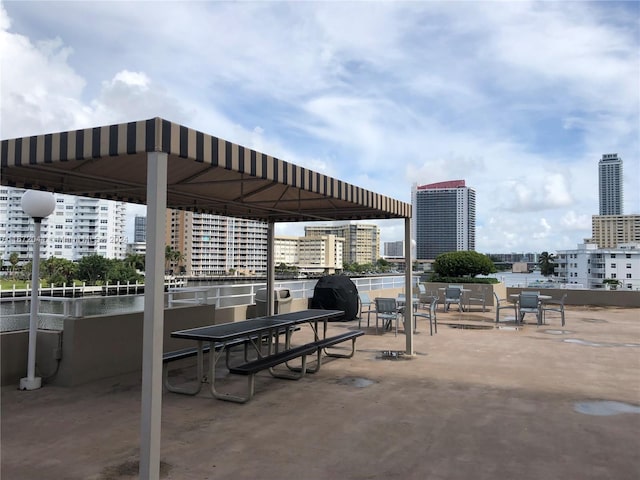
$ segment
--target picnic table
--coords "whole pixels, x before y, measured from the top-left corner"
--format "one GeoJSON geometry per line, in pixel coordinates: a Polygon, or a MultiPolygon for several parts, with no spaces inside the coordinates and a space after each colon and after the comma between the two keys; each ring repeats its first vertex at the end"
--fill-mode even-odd
{"type": "MultiPolygon", "coordinates": [[[[353,343],[351,356],[355,350],[355,338],[364,333],[360,330],[350,331],[334,337],[326,337],[327,323],[330,319],[343,316],[344,312],[340,310],[309,309],[295,312],[290,312],[235,322],[206,326],[172,332],[171,337],[196,341],[198,362],[201,362],[205,351],[209,351],[208,374],[210,395],[218,399],[243,403],[249,400],[254,395],[254,375],[261,370],[269,369],[272,375],[279,378],[296,379],[301,378],[307,372],[311,373],[320,369],[322,350],[334,344],[351,339],[353,343]],[[228,352],[228,348],[238,345],[239,341],[253,348],[257,354],[257,359],[248,361],[245,349],[245,364],[228,366],[230,373],[249,376],[248,392],[245,396],[219,392],[215,385],[216,376],[215,372],[218,359],[228,352]],[[294,347],[290,345],[291,333],[298,325],[308,323],[314,331],[314,341],[294,347]],[[273,367],[296,358],[302,358],[302,366],[297,368],[289,367],[290,372],[276,372],[273,367]],[[317,353],[317,366],[313,369],[306,369],[306,356],[317,353]],[[285,334],[285,342],[283,350],[279,350],[278,337],[285,334]],[[262,343],[267,340],[266,352],[263,352],[262,343]],[[320,321],[323,326],[321,338],[319,328],[320,321]]],[[[171,390],[179,393],[197,394],[200,390],[201,383],[196,390],[184,391],[178,388],[171,390]]],[[[347,356],[339,353],[331,356],[347,356]]]]}

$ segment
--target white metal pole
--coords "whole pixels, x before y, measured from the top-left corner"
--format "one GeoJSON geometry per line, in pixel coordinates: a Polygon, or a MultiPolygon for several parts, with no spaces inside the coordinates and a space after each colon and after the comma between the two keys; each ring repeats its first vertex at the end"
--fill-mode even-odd
{"type": "Polygon", "coordinates": [[[167,153],[153,152],[147,156],[147,245],[145,277],[145,287],[142,372],[141,437],[139,478],[145,480],[159,480],[161,434],[162,368],[163,333],[164,321],[164,252],[167,194],[167,153]]]}
{"type": "Polygon", "coordinates": [[[266,309],[267,315],[273,315],[275,304],[274,298],[275,272],[275,265],[274,250],[275,226],[274,222],[270,220],[268,223],[267,227],[267,280],[266,284],[267,292],[267,302],[266,309]]]}
{"type": "Polygon", "coordinates": [[[36,352],[39,302],[39,273],[40,255],[39,248],[40,244],[41,218],[34,218],[35,225],[34,234],[32,269],[32,284],[30,306],[29,343],[28,344],[28,354],[27,377],[20,379],[20,390],[34,390],[41,387],[41,377],[35,377],[36,352]]]}
{"type": "Polygon", "coordinates": [[[405,306],[404,310],[405,322],[406,348],[406,354],[412,356],[414,353],[414,330],[413,303],[412,280],[412,271],[411,240],[411,218],[405,218],[405,298],[405,306]]]}

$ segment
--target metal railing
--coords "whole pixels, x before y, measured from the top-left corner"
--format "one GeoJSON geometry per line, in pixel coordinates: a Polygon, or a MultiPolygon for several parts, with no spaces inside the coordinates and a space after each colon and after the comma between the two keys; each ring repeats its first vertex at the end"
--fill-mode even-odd
{"type": "MultiPolygon", "coordinates": [[[[97,295],[104,287],[95,292],[85,291],[86,296],[74,297],[52,295],[72,287],[41,288],[40,304],[38,310],[39,328],[47,329],[62,330],[63,318],[102,315],[109,313],[132,313],[144,310],[144,294],[97,295]]],[[[241,284],[226,284],[191,287],[177,286],[169,287],[164,302],[166,308],[183,305],[213,305],[217,308],[221,308],[255,304],[256,291],[266,288],[266,283],[245,283],[241,284]]],[[[29,295],[15,296],[0,299],[2,310],[0,321],[0,331],[14,331],[28,328],[30,292],[29,295]]],[[[364,292],[370,292],[383,289],[404,288],[404,276],[368,277],[352,279],[358,290],[364,292]]],[[[287,289],[292,299],[312,298],[317,279],[299,279],[278,282],[274,283],[274,290],[287,289]]],[[[126,292],[127,285],[113,284],[109,288],[119,287],[126,292]]],[[[140,284],[130,284],[131,290],[140,284]]]]}

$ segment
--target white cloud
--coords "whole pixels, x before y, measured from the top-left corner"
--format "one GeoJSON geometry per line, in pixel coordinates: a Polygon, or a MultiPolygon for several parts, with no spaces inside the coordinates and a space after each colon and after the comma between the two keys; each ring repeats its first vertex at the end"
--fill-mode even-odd
{"type": "MultiPolygon", "coordinates": [[[[640,213],[640,98],[636,82],[639,77],[637,3],[523,2],[492,4],[447,2],[384,3],[170,2],[42,2],[35,8],[27,2],[5,2],[0,8],[1,84],[0,127],[3,138],[161,116],[408,202],[412,185],[463,178],[477,193],[477,249],[488,252],[570,249],[590,235],[590,216],[597,213],[597,162],[602,153],[618,153],[624,158],[626,213],[640,213]],[[81,21],[96,16],[101,22],[81,21]]],[[[404,239],[403,222],[380,222],[384,242],[404,239]]]]}

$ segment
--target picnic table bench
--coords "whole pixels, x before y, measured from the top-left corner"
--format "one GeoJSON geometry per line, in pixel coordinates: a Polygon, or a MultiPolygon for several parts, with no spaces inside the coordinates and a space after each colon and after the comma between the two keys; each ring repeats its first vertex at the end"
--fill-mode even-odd
{"type": "MultiPolygon", "coordinates": [[[[343,315],[343,311],[337,310],[307,309],[303,311],[291,312],[241,321],[195,328],[171,333],[172,337],[199,341],[195,355],[199,356],[198,363],[199,377],[202,378],[202,358],[205,342],[209,344],[209,390],[215,398],[241,403],[245,403],[253,397],[255,390],[255,375],[263,370],[268,370],[276,378],[297,379],[302,378],[305,373],[315,372],[320,368],[323,350],[329,356],[349,358],[353,356],[355,349],[355,339],[365,333],[361,331],[348,332],[332,337],[319,339],[318,323],[323,321],[325,338],[328,319],[343,315]],[[230,366],[227,360],[227,367],[232,374],[249,376],[247,392],[241,395],[219,392],[215,385],[215,365],[223,350],[228,353],[231,345],[248,337],[266,337],[269,341],[269,347],[265,355],[256,345],[254,338],[244,345],[253,344],[259,357],[249,362],[245,353],[245,362],[239,365],[230,366]],[[314,333],[314,341],[302,345],[290,346],[291,330],[304,323],[310,324],[314,333]],[[325,350],[329,347],[348,340],[352,340],[351,352],[346,354],[325,350]],[[302,366],[297,368],[290,368],[290,373],[274,367],[290,361],[300,357],[302,366]],[[316,352],[319,360],[313,370],[307,368],[307,356],[316,352]],[[284,332],[286,337],[284,350],[278,351],[278,341],[274,345],[271,341],[284,332]]],[[[196,388],[186,389],[173,386],[171,392],[195,394],[199,392],[200,385],[196,388]]],[[[174,358],[183,358],[191,353],[177,351],[167,356],[167,364],[174,358]]]]}

